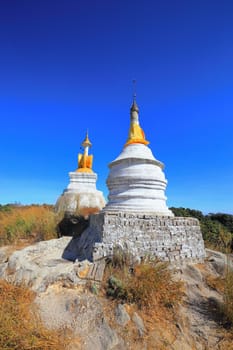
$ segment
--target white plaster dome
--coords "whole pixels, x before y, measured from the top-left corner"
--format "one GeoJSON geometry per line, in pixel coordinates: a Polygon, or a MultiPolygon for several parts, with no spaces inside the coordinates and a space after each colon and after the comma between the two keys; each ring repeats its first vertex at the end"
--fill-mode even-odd
{"type": "Polygon", "coordinates": [[[81,215],[85,217],[91,215],[89,214],[98,213],[105,205],[105,200],[102,192],[97,190],[96,187],[97,174],[93,173],[87,173],[69,172],[70,182],[68,186],[64,191],[63,194],[59,197],[55,206],[55,210],[58,212],[62,212],[71,214],[76,215],[81,215]]]}
{"type": "Polygon", "coordinates": [[[165,166],[161,162],[155,159],[150,148],[142,144],[138,144],[131,144],[123,148],[122,152],[120,154],[115,160],[110,163],[113,164],[123,159],[141,159],[151,161],[155,164],[156,164],[162,167],[165,166]]]}

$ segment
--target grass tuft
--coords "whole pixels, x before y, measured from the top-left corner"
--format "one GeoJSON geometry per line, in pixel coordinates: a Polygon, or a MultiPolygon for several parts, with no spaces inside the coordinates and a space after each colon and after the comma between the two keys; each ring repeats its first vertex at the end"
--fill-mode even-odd
{"type": "Polygon", "coordinates": [[[163,262],[152,260],[145,261],[140,264],[132,265],[123,265],[118,262],[116,266],[113,258],[114,265],[110,264],[107,270],[106,288],[106,293],[110,298],[121,300],[128,303],[135,303],[140,308],[145,308],[149,309],[158,305],[168,308],[171,308],[181,300],[183,295],[182,290],[183,284],[180,282],[174,281],[171,270],[168,268],[168,264],[163,262]]]}

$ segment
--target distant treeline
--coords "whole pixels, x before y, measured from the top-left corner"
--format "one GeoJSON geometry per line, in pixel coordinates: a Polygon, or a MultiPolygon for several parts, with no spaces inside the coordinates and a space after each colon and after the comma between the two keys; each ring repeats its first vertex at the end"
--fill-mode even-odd
{"type": "Polygon", "coordinates": [[[193,217],[197,218],[200,222],[201,228],[206,245],[208,247],[226,252],[229,252],[233,250],[233,215],[229,214],[221,213],[212,213],[205,215],[201,212],[202,211],[186,208],[179,207],[181,208],[170,207],[175,216],[188,217],[193,217]]]}

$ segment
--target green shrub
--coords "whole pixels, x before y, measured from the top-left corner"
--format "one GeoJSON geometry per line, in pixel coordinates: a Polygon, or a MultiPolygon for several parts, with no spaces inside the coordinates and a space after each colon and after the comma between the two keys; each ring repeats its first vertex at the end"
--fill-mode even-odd
{"type": "Polygon", "coordinates": [[[0,203],[0,212],[10,212],[12,209],[10,204],[5,205],[1,205],[0,203]]]}
{"type": "Polygon", "coordinates": [[[128,293],[127,289],[127,285],[124,284],[122,280],[119,279],[114,276],[110,276],[107,283],[107,287],[106,292],[108,297],[109,296],[115,299],[127,300],[129,296],[128,293]]]}
{"type": "Polygon", "coordinates": [[[198,219],[200,223],[201,229],[205,243],[207,247],[221,251],[225,253],[232,251],[233,247],[233,215],[220,213],[204,215],[201,211],[196,210],[187,208],[178,208],[170,207],[175,216],[189,217],[193,217],[198,219]]]}

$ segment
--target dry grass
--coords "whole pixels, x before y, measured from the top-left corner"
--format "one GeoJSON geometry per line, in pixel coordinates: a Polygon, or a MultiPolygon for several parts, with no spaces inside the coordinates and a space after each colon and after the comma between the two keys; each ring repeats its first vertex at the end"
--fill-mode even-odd
{"type": "Polygon", "coordinates": [[[225,278],[223,277],[217,277],[209,274],[207,275],[206,275],[205,279],[208,286],[210,288],[214,290],[215,290],[221,294],[225,291],[224,290],[225,278]]]}
{"type": "Polygon", "coordinates": [[[61,333],[46,329],[42,324],[37,315],[35,308],[32,311],[31,306],[35,296],[31,291],[23,287],[13,286],[4,281],[0,280],[0,302],[1,306],[0,311],[0,349],[3,350],[55,350],[64,350],[67,343],[61,333]]]}
{"type": "Polygon", "coordinates": [[[128,303],[135,303],[140,309],[151,309],[159,305],[162,307],[170,309],[174,307],[182,298],[182,290],[183,284],[173,280],[171,270],[168,269],[168,265],[165,263],[157,261],[148,261],[137,265],[131,266],[125,264],[123,267],[122,264],[113,266],[110,264],[106,270],[105,279],[105,288],[108,296],[128,303]]]}
{"type": "Polygon", "coordinates": [[[0,211],[0,246],[11,244],[13,243],[16,244],[26,240],[30,243],[37,241],[50,239],[57,237],[56,228],[57,223],[55,215],[51,206],[43,205],[33,205],[31,206],[21,206],[9,207],[8,210],[0,211]]]}
{"type": "Polygon", "coordinates": [[[224,295],[223,310],[226,317],[231,326],[233,327],[233,270],[229,268],[226,273],[224,287],[224,295]]]}
{"type": "Polygon", "coordinates": [[[174,281],[173,272],[169,269],[167,264],[162,262],[149,260],[139,264],[133,265],[131,257],[123,256],[122,257],[116,256],[107,266],[105,270],[104,281],[104,291],[108,297],[105,304],[105,314],[111,326],[118,332],[130,349],[138,350],[145,347],[149,349],[163,349],[168,348],[175,341],[178,331],[176,326],[177,318],[179,315],[179,306],[182,302],[183,296],[183,283],[174,281]],[[127,311],[132,320],[122,329],[116,322],[114,318],[116,305],[123,302],[127,311]],[[133,322],[132,318],[135,311],[140,315],[144,322],[145,328],[145,333],[143,337],[139,335],[138,331],[133,322]]]}

